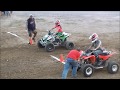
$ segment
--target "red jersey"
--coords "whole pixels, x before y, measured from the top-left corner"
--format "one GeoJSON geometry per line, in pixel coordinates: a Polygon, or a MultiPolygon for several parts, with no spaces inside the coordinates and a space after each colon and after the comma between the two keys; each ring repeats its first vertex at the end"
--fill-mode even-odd
{"type": "Polygon", "coordinates": [[[78,60],[80,57],[80,52],[76,50],[72,50],[68,53],[67,58],[70,58],[74,60],[78,60]]]}
{"type": "Polygon", "coordinates": [[[57,26],[53,27],[57,29],[57,32],[63,32],[62,27],[59,25],[55,25],[57,26]]]}

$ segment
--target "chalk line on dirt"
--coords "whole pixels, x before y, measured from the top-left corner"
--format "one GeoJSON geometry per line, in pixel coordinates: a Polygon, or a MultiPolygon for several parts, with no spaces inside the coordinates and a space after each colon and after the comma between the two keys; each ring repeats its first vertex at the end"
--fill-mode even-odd
{"type": "Polygon", "coordinates": [[[13,33],[9,32],[6,32],[12,35],[21,39],[21,40],[25,40],[23,38],[13,33]]]}

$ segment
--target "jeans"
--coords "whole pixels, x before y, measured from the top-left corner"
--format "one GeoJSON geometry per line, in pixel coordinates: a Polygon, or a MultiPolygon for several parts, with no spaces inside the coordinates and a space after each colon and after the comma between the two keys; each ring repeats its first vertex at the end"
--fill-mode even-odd
{"type": "Polygon", "coordinates": [[[37,34],[37,31],[35,30],[28,30],[29,37],[32,37],[32,34],[34,34],[33,38],[34,37],[35,38],[37,34]]]}
{"type": "Polygon", "coordinates": [[[99,62],[99,57],[97,56],[103,52],[102,50],[97,50],[92,53],[95,55],[97,62],[99,62]]]}
{"type": "Polygon", "coordinates": [[[77,61],[70,58],[67,58],[66,62],[64,66],[64,69],[62,75],[62,79],[66,79],[68,72],[70,67],[72,67],[72,76],[75,77],[77,76],[76,72],[77,74],[78,62],[77,61]]]}

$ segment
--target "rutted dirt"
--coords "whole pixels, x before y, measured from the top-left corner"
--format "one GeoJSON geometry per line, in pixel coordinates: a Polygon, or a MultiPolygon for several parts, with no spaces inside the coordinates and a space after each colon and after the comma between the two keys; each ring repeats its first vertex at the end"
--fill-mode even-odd
{"type": "MultiPolygon", "coordinates": [[[[54,61],[49,55],[53,55],[57,57],[62,53],[64,55],[64,59],[69,51],[64,48],[58,48],[53,52],[46,52],[44,48],[40,50],[37,46],[37,42],[33,45],[28,45],[28,36],[27,31],[25,25],[25,20],[28,18],[14,15],[10,17],[0,16],[0,24],[1,22],[0,31],[0,42],[1,46],[0,63],[0,78],[3,79],[61,79],[61,76],[63,68],[63,64],[59,62],[54,61]],[[24,39],[22,39],[18,38],[6,32],[11,32],[16,34],[22,38],[24,39]]],[[[76,48],[77,47],[81,47],[82,50],[84,50],[89,46],[90,42],[89,38],[88,40],[89,35],[93,33],[94,32],[98,33],[100,39],[101,39],[103,46],[104,47],[108,50],[117,52],[117,54],[110,58],[110,60],[114,60],[120,64],[120,41],[119,36],[120,38],[119,29],[119,20],[116,19],[112,21],[110,20],[94,19],[94,17],[91,18],[93,18],[91,22],[83,21],[87,19],[83,18],[82,18],[77,22],[71,21],[75,19],[64,19],[65,23],[63,22],[62,24],[65,32],[71,33],[71,35],[68,40],[74,42],[76,48]],[[76,25],[76,23],[78,24],[80,25],[76,25]]],[[[92,77],[87,78],[83,76],[81,72],[79,70],[78,75],[76,79],[120,79],[120,70],[118,73],[114,74],[109,74],[105,68],[104,69],[96,70],[92,77]]],[[[50,29],[54,24],[54,22],[50,21],[48,21],[43,18],[44,19],[36,19],[38,35],[37,33],[37,41],[44,35],[48,32],[44,30],[46,26],[50,29]]],[[[71,79],[71,69],[68,74],[68,79],[71,79]]]]}

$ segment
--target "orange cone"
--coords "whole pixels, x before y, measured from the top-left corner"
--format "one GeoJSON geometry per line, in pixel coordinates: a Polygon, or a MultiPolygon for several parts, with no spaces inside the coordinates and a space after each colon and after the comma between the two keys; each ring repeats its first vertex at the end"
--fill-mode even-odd
{"type": "Polygon", "coordinates": [[[60,54],[60,62],[64,62],[63,54],[60,54]]]}
{"type": "Polygon", "coordinates": [[[29,42],[31,46],[33,43],[32,39],[30,37],[29,42]]]}

